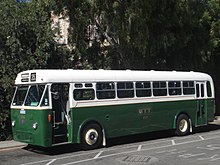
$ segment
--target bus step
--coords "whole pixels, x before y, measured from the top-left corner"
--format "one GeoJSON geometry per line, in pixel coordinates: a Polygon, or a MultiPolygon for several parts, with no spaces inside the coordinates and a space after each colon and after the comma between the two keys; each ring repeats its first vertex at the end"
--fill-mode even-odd
{"type": "Polygon", "coordinates": [[[54,135],[53,144],[61,143],[68,142],[68,139],[66,135],[64,134],[60,134],[58,135],[54,135]]]}
{"type": "Polygon", "coordinates": [[[62,137],[67,135],[65,134],[58,134],[53,136],[56,138],[57,137],[62,137]]]}

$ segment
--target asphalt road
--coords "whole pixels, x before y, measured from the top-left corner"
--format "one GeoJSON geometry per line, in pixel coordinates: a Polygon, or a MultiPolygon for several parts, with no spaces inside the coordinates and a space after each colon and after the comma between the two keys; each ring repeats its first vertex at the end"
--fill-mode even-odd
{"type": "Polygon", "coordinates": [[[75,164],[90,165],[96,164],[97,165],[126,165],[124,164],[135,165],[149,164],[156,165],[220,165],[220,125],[214,125],[212,124],[195,130],[195,133],[187,136],[181,137],[174,136],[170,131],[165,131],[118,138],[108,140],[108,147],[87,151],[81,151],[77,145],[65,145],[57,147],[47,148],[48,149],[29,146],[22,148],[9,149],[0,151],[0,165],[5,165],[69,165],[75,164]]]}

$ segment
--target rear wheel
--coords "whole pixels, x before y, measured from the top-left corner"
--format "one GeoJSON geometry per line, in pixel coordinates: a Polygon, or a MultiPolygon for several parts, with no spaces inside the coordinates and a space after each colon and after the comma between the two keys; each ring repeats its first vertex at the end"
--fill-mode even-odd
{"type": "Polygon", "coordinates": [[[182,114],[178,116],[176,124],[176,130],[175,134],[179,136],[184,136],[189,134],[190,130],[190,126],[189,117],[187,115],[183,114],[182,114]]]}
{"type": "Polygon", "coordinates": [[[103,139],[103,136],[101,128],[98,124],[89,124],[85,126],[82,131],[81,136],[81,147],[86,150],[94,149],[100,147],[102,143],[103,139]]]}

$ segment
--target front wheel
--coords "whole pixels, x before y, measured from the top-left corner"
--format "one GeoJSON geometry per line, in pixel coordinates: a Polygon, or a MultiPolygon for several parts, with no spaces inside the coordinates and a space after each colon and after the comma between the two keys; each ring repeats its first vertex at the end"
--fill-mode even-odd
{"type": "Polygon", "coordinates": [[[103,136],[101,128],[98,124],[89,124],[85,126],[82,131],[81,136],[81,148],[85,149],[86,150],[94,149],[100,147],[102,143],[103,139],[103,136]]]}
{"type": "Polygon", "coordinates": [[[189,117],[187,115],[183,114],[182,114],[178,116],[176,123],[176,130],[175,134],[179,136],[184,136],[189,134],[190,130],[190,126],[189,117]]]}

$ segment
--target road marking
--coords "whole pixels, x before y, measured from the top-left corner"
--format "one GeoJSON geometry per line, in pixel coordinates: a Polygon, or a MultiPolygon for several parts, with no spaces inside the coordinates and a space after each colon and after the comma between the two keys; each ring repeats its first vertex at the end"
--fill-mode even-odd
{"type": "Polygon", "coordinates": [[[201,140],[205,140],[200,134],[199,137],[201,140]]]}
{"type": "Polygon", "coordinates": [[[218,156],[217,154],[215,155],[214,155],[208,158],[197,158],[197,160],[209,160],[210,158],[210,161],[216,160],[214,158],[218,156]]]}
{"type": "Polygon", "coordinates": [[[159,154],[170,152],[173,152],[177,150],[178,149],[173,149],[171,150],[166,150],[157,152],[155,153],[159,154]]]}
{"type": "MultiPolygon", "coordinates": [[[[62,157],[56,158],[56,160],[60,160],[74,157],[81,156],[85,156],[91,154],[97,153],[97,151],[91,151],[93,152],[84,153],[73,155],[66,156],[62,157]]],[[[43,160],[39,161],[26,163],[20,165],[28,165],[40,163],[47,162],[52,160],[54,159],[46,159],[48,160],[43,160]]]]}
{"type": "Polygon", "coordinates": [[[216,158],[211,160],[209,161],[215,161],[220,159],[220,158],[216,158]]]}
{"type": "Polygon", "coordinates": [[[205,153],[200,153],[198,154],[186,154],[180,155],[177,157],[187,158],[199,156],[207,154],[205,153]]]}
{"type": "Polygon", "coordinates": [[[57,160],[55,159],[52,160],[45,165],[50,165],[51,164],[55,161],[57,160]]]}
{"type": "MultiPolygon", "coordinates": [[[[108,157],[120,155],[133,153],[138,151],[134,150],[134,151],[130,151],[118,153],[106,155],[98,157],[97,159],[105,158],[108,157]]],[[[166,146],[154,147],[140,150],[143,151],[147,151],[151,150],[164,148],[174,146],[172,145],[164,145],[166,146]]],[[[80,163],[87,162],[95,159],[85,159],[83,160],[76,161],[74,162],[70,162],[66,164],[61,164],[64,165],[68,165],[80,163]]],[[[203,155],[207,153],[200,153],[198,154],[193,154],[195,155],[190,154],[186,155],[188,154],[184,154],[186,159],[188,155],[188,157],[193,157],[203,155]]],[[[189,144],[195,142],[199,142],[203,140],[200,139],[198,140],[197,140],[186,142],[176,144],[176,146],[189,143],[189,144]]],[[[219,138],[220,136],[217,137],[209,138],[209,140],[219,138]]],[[[205,140],[207,140],[206,138],[205,140]]],[[[183,155],[182,157],[184,157],[183,155]]]]}
{"type": "Polygon", "coordinates": [[[204,149],[212,151],[215,150],[219,150],[220,148],[220,146],[217,144],[209,144],[211,145],[206,145],[206,147],[196,147],[199,149],[204,149]]]}
{"type": "Polygon", "coordinates": [[[142,145],[139,145],[137,151],[140,151],[142,147],[142,145]]]}
{"type": "MultiPolygon", "coordinates": [[[[131,153],[138,152],[137,150],[133,150],[131,151],[123,152],[112,154],[101,156],[95,159],[99,159],[114,156],[131,153]]],[[[97,151],[93,151],[93,152],[84,153],[76,155],[72,155],[58,158],[56,159],[59,160],[74,157],[92,154],[97,153],[97,151]]],[[[168,145],[167,145],[155,147],[143,149],[140,150],[142,151],[146,151],[151,150],[164,148],[171,147],[174,145],[170,144],[168,145]]],[[[88,158],[90,159],[85,159],[73,162],[68,163],[62,165],[67,165],[79,163],[86,162],[94,160],[94,158],[88,158]]],[[[199,142],[203,140],[201,138],[197,140],[188,141],[180,143],[175,144],[175,146],[186,144],[194,143],[195,142],[199,142]]],[[[151,143],[149,140],[147,143],[143,143],[142,145],[143,147],[143,144],[148,145],[156,144],[164,142],[170,142],[170,140],[159,140],[159,141],[151,143]]],[[[134,147],[138,145],[132,145],[130,146],[123,147],[117,148],[107,149],[104,151],[110,151],[120,149],[124,149],[134,147]]],[[[53,159],[48,159],[50,160],[45,160],[33,162],[31,162],[23,164],[21,165],[28,165],[40,163],[47,162],[53,159]]],[[[206,141],[208,140],[220,138],[220,135],[218,136],[212,136],[209,138],[203,139],[206,141]]],[[[176,138],[176,140],[181,140],[189,138],[198,137],[198,134],[197,136],[193,136],[184,138],[176,138]]],[[[220,134],[220,131],[216,133],[207,133],[208,135],[219,134],[220,134]]]]}
{"type": "Polygon", "coordinates": [[[185,150],[181,151],[178,151],[177,149],[173,149],[171,150],[167,150],[156,152],[156,154],[160,154],[171,155],[178,154],[186,152],[185,150]]]}
{"type": "Polygon", "coordinates": [[[93,159],[97,159],[103,152],[104,151],[100,151],[93,159]]]}
{"type": "Polygon", "coordinates": [[[176,144],[174,140],[171,140],[173,146],[174,145],[176,144]]]}
{"type": "Polygon", "coordinates": [[[167,155],[171,155],[178,154],[186,152],[185,150],[182,151],[172,152],[165,154],[167,155]]]}

